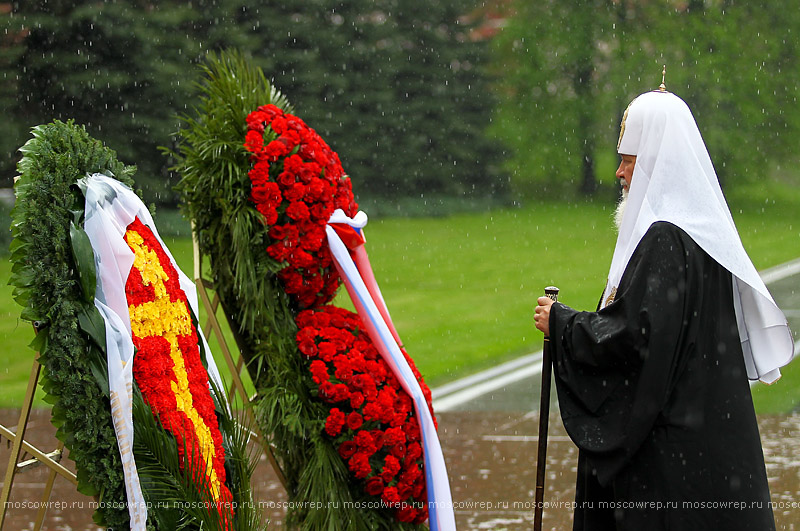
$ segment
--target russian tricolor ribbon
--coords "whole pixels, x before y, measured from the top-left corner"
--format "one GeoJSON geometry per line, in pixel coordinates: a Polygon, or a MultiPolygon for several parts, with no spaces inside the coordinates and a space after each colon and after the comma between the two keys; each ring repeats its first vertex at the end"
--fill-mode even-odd
{"type": "Polygon", "coordinates": [[[428,404],[420,386],[404,355],[404,349],[390,317],[384,300],[375,280],[364,246],[365,239],[362,230],[367,222],[367,215],[361,211],[353,218],[348,217],[341,209],[337,209],[330,217],[326,230],[329,246],[337,269],[371,340],[404,389],[412,399],[420,426],[424,457],[424,465],[427,489],[430,531],[447,531],[456,529],[451,494],[446,468],[440,443],[428,404]]]}

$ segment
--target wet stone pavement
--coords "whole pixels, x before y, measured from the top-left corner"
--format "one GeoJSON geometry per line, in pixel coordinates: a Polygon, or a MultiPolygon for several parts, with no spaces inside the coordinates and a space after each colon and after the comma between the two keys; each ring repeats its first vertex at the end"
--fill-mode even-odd
{"type": "MultiPolygon", "coordinates": [[[[532,528],[538,418],[536,412],[483,411],[479,412],[446,412],[439,415],[440,435],[448,468],[458,528],[462,530],[527,530],[532,528]]],[[[777,527],[784,530],[800,530],[800,414],[778,417],[763,417],[759,420],[777,527]]],[[[550,424],[544,518],[544,530],[570,530],[577,452],[566,435],[557,414],[552,414],[550,424]]],[[[63,531],[99,529],[92,522],[92,499],[78,493],[71,484],[59,477],[55,483],[44,529],[63,531]]],[[[30,504],[39,501],[48,470],[41,466],[17,475],[11,500],[11,506],[4,529],[18,531],[31,529],[37,511],[30,504]]],[[[279,526],[285,512],[286,496],[266,460],[262,459],[255,475],[257,500],[261,502],[273,524],[279,526]]],[[[53,429],[49,421],[49,411],[37,409],[32,416],[28,440],[42,449],[50,449],[54,446],[53,429]]],[[[0,420],[4,425],[15,424],[18,412],[9,410],[1,410],[0,420]]],[[[0,473],[4,475],[9,452],[5,439],[0,448],[0,473]]],[[[65,462],[70,468],[73,464],[66,458],[65,462]]]]}
{"type": "MultiPolygon", "coordinates": [[[[448,470],[458,530],[527,530],[532,528],[538,427],[539,377],[530,377],[507,385],[483,396],[460,404],[452,410],[438,413],[440,437],[448,470]]],[[[781,530],[800,530],[800,411],[787,416],[761,416],[759,425],[777,528],[781,530]]],[[[543,529],[557,531],[571,529],[577,451],[566,435],[557,412],[554,392],[548,450],[544,521],[543,529]]],[[[72,484],[59,477],[55,483],[45,523],[45,530],[79,531],[99,529],[92,522],[92,499],[78,493],[72,484]]],[[[37,510],[30,505],[40,499],[49,472],[44,466],[16,475],[10,509],[4,530],[19,531],[32,529],[37,510]]],[[[256,500],[262,504],[274,527],[278,528],[285,514],[286,495],[263,455],[255,474],[256,500]]],[[[796,341],[800,340],[800,274],[768,282],[771,291],[790,322],[796,341]]],[[[49,410],[37,410],[32,413],[26,440],[48,452],[55,447],[54,427],[49,423],[49,410]]],[[[11,445],[4,438],[0,444],[0,480],[4,477],[11,445]]],[[[6,426],[16,426],[18,411],[0,409],[0,423],[6,426]]],[[[68,458],[63,463],[74,469],[68,458]]]]}

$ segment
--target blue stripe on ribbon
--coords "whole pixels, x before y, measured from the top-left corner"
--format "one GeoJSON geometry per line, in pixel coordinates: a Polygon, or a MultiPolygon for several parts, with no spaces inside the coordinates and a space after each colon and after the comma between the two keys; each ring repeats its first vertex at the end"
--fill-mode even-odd
{"type": "MultiPolygon", "coordinates": [[[[341,270],[367,315],[385,349],[389,354],[395,367],[407,384],[408,388],[413,390],[411,396],[414,402],[418,417],[418,423],[422,433],[423,455],[427,488],[429,523],[431,531],[438,531],[440,527],[432,467],[430,463],[430,452],[429,442],[431,435],[428,423],[423,421],[423,414],[430,414],[427,403],[419,385],[393,338],[369,293],[356,267],[346,250],[342,254],[347,263],[339,263],[341,270]]],[[[325,232],[330,236],[336,236],[337,246],[345,247],[337,233],[331,228],[325,232]]],[[[331,245],[332,257],[339,262],[336,253],[331,245]]]]}
{"type": "MultiPolygon", "coordinates": [[[[423,455],[425,466],[425,470],[426,484],[432,488],[426,489],[429,507],[428,505],[430,527],[431,531],[438,531],[439,527],[437,517],[437,513],[433,483],[432,468],[429,463],[428,434],[426,423],[422,421],[421,407],[427,409],[427,402],[424,397],[425,396],[421,393],[413,393],[412,397],[416,406],[419,419],[418,423],[422,431],[423,455]]],[[[359,289],[355,285],[347,270],[343,266],[343,270],[347,279],[354,288],[353,290],[358,298],[378,334],[386,349],[389,353],[395,365],[399,368],[401,367],[396,355],[387,340],[376,319],[359,289]]],[[[370,302],[375,302],[370,299],[370,302]]]]}

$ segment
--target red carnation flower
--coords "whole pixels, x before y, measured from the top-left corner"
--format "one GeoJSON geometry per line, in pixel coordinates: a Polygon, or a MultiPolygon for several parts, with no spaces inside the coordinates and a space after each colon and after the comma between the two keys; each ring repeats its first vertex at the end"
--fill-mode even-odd
{"type": "MultiPolygon", "coordinates": [[[[282,189],[286,190],[290,188],[297,182],[297,178],[295,173],[285,170],[278,175],[277,182],[281,187],[282,189]]],[[[292,200],[287,198],[290,202],[292,200]]]]}
{"type": "Polygon", "coordinates": [[[357,452],[349,459],[348,466],[356,478],[361,479],[366,477],[369,473],[371,469],[368,455],[362,452],[357,452]]]}
{"type": "Polygon", "coordinates": [[[313,360],[309,368],[314,380],[318,385],[328,381],[329,377],[327,370],[327,365],[323,361],[319,360],[313,360]]]}
{"type": "Polygon", "coordinates": [[[325,431],[331,436],[336,436],[340,433],[343,426],[345,422],[345,418],[344,413],[337,408],[332,408],[325,424],[325,431]]]}
{"type": "Polygon", "coordinates": [[[284,160],[284,171],[289,173],[293,175],[297,175],[301,173],[303,169],[303,159],[299,155],[295,154],[291,155],[284,160]]]}
{"type": "Polygon", "coordinates": [[[385,444],[392,446],[399,444],[402,444],[406,442],[406,435],[402,429],[398,427],[392,427],[384,431],[385,437],[385,444]]]}
{"type": "Polygon", "coordinates": [[[393,427],[402,427],[406,420],[408,416],[408,412],[398,412],[393,415],[390,424],[393,427]]]}
{"type": "Polygon", "coordinates": [[[412,490],[411,486],[409,484],[405,483],[402,477],[396,486],[398,490],[398,496],[403,500],[407,499],[411,496],[412,490]]]}
{"type": "Polygon", "coordinates": [[[318,354],[324,361],[328,362],[332,360],[335,355],[337,351],[335,346],[332,342],[328,341],[322,341],[317,346],[318,354]]]}
{"type": "Polygon", "coordinates": [[[406,436],[409,441],[420,441],[420,431],[418,423],[414,417],[408,419],[408,420],[403,427],[403,432],[404,430],[406,436]]]}
{"type": "Polygon", "coordinates": [[[285,113],[278,107],[273,104],[268,104],[263,106],[259,107],[258,111],[262,112],[267,115],[268,119],[267,121],[271,121],[273,119],[277,116],[281,116],[285,113]]]}
{"type": "Polygon", "coordinates": [[[264,182],[253,186],[251,193],[251,198],[257,202],[266,204],[273,208],[280,204],[282,197],[280,190],[277,184],[273,182],[264,182]]]}
{"type": "Polygon", "coordinates": [[[425,485],[425,480],[423,476],[420,476],[414,484],[412,488],[412,496],[417,499],[423,499],[427,498],[426,494],[425,485]]]}
{"type": "Polygon", "coordinates": [[[289,153],[290,149],[287,145],[279,140],[273,140],[263,149],[263,153],[265,156],[265,160],[272,162],[276,162],[279,158],[284,156],[289,153]]]}
{"type": "Polygon", "coordinates": [[[286,211],[286,215],[292,219],[296,220],[300,220],[309,219],[310,213],[308,206],[304,202],[300,201],[295,201],[290,204],[286,211]]]}
{"type": "Polygon", "coordinates": [[[339,402],[344,401],[349,399],[349,391],[347,386],[343,384],[335,384],[332,391],[331,398],[331,402],[339,402]]]}
{"type": "Polygon", "coordinates": [[[345,441],[338,447],[338,452],[343,459],[349,459],[358,450],[358,446],[355,442],[351,441],[345,441]]]}
{"type": "Polygon", "coordinates": [[[329,403],[333,403],[332,397],[334,394],[334,385],[329,381],[325,381],[319,384],[319,396],[324,400],[329,403]]]}
{"type": "Polygon", "coordinates": [[[286,188],[284,196],[288,201],[293,202],[298,202],[302,200],[306,192],[306,187],[300,183],[296,183],[286,188]]]}
{"type": "Polygon", "coordinates": [[[357,409],[363,404],[364,400],[364,396],[360,393],[356,392],[352,392],[350,396],[350,404],[352,408],[357,409]]]}
{"type": "Polygon", "coordinates": [[[422,473],[419,467],[416,463],[410,463],[402,473],[400,479],[401,483],[412,484],[418,478],[422,475],[422,473]]]}
{"type": "Polygon", "coordinates": [[[382,498],[386,503],[392,506],[400,504],[403,500],[399,496],[396,487],[386,487],[383,493],[382,498]]]}
{"type": "Polygon", "coordinates": [[[383,415],[383,412],[379,404],[373,401],[369,401],[363,408],[363,414],[365,419],[369,421],[376,421],[380,420],[383,415]]]}
{"type": "Polygon", "coordinates": [[[400,462],[395,457],[391,455],[387,455],[384,461],[384,465],[381,474],[382,479],[386,482],[389,483],[400,470],[401,468],[400,462]]]}
{"type": "Polygon", "coordinates": [[[384,482],[380,477],[376,476],[367,480],[365,490],[369,494],[374,496],[378,496],[383,493],[384,487],[384,482]]]}
{"type": "Polygon", "coordinates": [[[406,454],[406,446],[402,444],[398,444],[391,447],[390,451],[391,455],[398,459],[404,458],[406,454]]]}
{"type": "MultiPolygon", "coordinates": [[[[253,153],[260,153],[263,148],[263,139],[260,133],[256,130],[252,130],[247,132],[245,139],[244,147],[249,151],[253,153]]],[[[261,127],[263,131],[263,124],[261,127]]]]}
{"type": "Polygon", "coordinates": [[[420,444],[416,442],[412,442],[414,443],[409,444],[407,448],[407,452],[406,454],[408,459],[416,460],[422,457],[422,449],[420,444]]]}
{"type": "Polygon", "coordinates": [[[268,255],[278,262],[282,262],[287,259],[290,251],[282,242],[278,242],[268,246],[267,251],[268,255]]]}
{"type": "Polygon", "coordinates": [[[410,523],[414,521],[417,515],[417,510],[412,506],[407,504],[403,504],[403,506],[395,512],[396,517],[398,521],[406,523],[410,523]]]}
{"type": "Polygon", "coordinates": [[[298,145],[301,141],[301,137],[295,129],[291,128],[287,128],[281,136],[281,140],[285,142],[289,146],[293,148],[298,145]]]}
{"type": "Polygon", "coordinates": [[[373,430],[369,433],[372,435],[375,446],[379,449],[383,447],[385,440],[385,435],[383,431],[379,430],[373,430]]]}
{"type": "Polygon", "coordinates": [[[347,425],[349,429],[354,431],[358,429],[362,426],[363,422],[363,417],[356,412],[351,412],[347,417],[347,425]]]}
{"type": "Polygon", "coordinates": [[[266,113],[260,110],[257,110],[250,114],[246,119],[249,131],[256,132],[262,136],[265,129],[265,122],[270,121],[271,117],[266,113]]]}
{"type": "Polygon", "coordinates": [[[271,126],[274,131],[280,135],[286,131],[288,124],[284,114],[280,114],[282,115],[275,116],[271,122],[271,126]]]}
{"type": "Polygon", "coordinates": [[[374,454],[377,449],[375,442],[372,436],[369,432],[363,431],[358,431],[354,440],[354,441],[362,451],[370,455],[374,454]]]}
{"type": "Polygon", "coordinates": [[[312,357],[317,354],[317,350],[316,345],[313,339],[304,338],[298,342],[298,348],[302,354],[303,354],[307,357],[312,357]]]}

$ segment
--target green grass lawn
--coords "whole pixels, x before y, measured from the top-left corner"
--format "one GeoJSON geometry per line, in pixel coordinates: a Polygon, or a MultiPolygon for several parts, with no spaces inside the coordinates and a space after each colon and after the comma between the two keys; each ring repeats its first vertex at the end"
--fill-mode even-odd
{"type": "MultiPolygon", "coordinates": [[[[540,348],[542,336],[532,325],[533,306],[546,285],[558,285],[561,289],[560,301],[580,309],[594,309],[604,285],[615,239],[610,205],[555,203],[531,203],[521,208],[437,218],[393,218],[372,220],[366,228],[368,252],[379,283],[401,337],[432,387],[540,348]]],[[[742,190],[732,198],[732,209],[744,243],[759,270],[800,256],[800,225],[797,214],[800,194],[790,187],[780,187],[776,190],[757,186],[750,190],[742,190]]],[[[11,298],[11,287],[0,285],[0,407],[17,407],[24,393],[33,354],[26,346],[34,336],[30,324],[18,320],[19,309],[11,298]]],[[[768,406],[769,411],[792,409],[791,397],[778,398],[800,387],[800,370],[796,376],[790,367],[780,385],[756,392],[757,407],[772,400],[781,404],[768,406]]],[[[191,241],[185,236],[166,240],[182,269],[192,275],[191,241]]],[[[10,264],[0,260],[0,279],[9,279],[10,264]]],[[[336,302],[348,307],[347,295],[342,291],[336,302]]]]}

